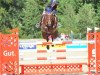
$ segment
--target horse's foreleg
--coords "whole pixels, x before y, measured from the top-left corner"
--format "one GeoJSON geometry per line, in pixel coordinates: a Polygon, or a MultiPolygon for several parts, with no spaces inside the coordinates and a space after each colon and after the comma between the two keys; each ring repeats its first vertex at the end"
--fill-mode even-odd
{"type": "Polygon", "coordinates": [[[53,36],[52,38],[52,43],[53,41],[53,36]]]}
{"type": "Polygon", "coordinates": [[[49,37],[47,35],[46,37],[47,43],[49,41],[49,37]]]}
{"type": "MultiPolygon", "coordinates": [[[[54,40],[54,39],[52,35],[51,37],[52,39],[52,43],[54,40]]],[[[52,44],[52,47],[54,47],[54,44],[52,44]]]]}
{"type": "MultiPolygon", "coordinates": [[[[47,33],[46,34],[46,41],[49,42],[49,37],[47,33]]],[[[46,46],[49,51],[50,46],[49,48],[49,45],[46,45],[46,46]]]]}

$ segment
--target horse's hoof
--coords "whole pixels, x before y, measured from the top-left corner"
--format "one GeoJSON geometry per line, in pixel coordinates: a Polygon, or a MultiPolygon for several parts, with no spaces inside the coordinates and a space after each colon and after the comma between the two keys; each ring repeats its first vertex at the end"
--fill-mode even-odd
{"type": "Polygon", "coordinates": [[[54,45],[51,46],[54,47],[54,45]]]}
{"type": "Polygon", "coordinates": [[[47,47],[48,51],[50,49],[48,44],[47,47]]]}

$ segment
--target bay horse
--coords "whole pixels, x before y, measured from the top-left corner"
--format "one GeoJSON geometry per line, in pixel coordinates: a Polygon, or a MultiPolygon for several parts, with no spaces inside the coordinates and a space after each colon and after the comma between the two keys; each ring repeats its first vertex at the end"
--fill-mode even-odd
{"type": "Polygon", "coordinates": [[[58,21],[56,15],[52,12],[48,13],[47,11],[46,13],[42,15],[40,23],[40,26],[42,33],[43,38],[46,39],[47,43],[49,40],[49,36],[51,36],[52,42],[54,42],[52,41],[58,37],[58,34],[57,25],[58,21]]]}

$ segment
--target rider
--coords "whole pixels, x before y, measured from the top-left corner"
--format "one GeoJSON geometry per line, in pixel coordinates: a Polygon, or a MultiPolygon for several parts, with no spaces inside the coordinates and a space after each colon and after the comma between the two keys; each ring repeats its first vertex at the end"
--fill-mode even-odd
{"type": "MultiPolygon", "coordinates": [[[[57,1],[56,0],[51,0],[50,3],[47,5],[44,11],[44,10],[42,15],[46,14],[47,11],[49,13],[53,12],[53,14],[56,14],[57,11],[56,9],[57,9],[58,4],[60,3],[57,1]]],[[[39,27],[41,27],[41,24],[40,25],[39,27]]],[[[40,22],[41,23],[41,22],[40,22]]]]}
{"type": "Polygon", "coordinates": [[[48,13],[53,12],[55,15],[57,11],[56,9],[59,2],[55,0],[51,0],[50,2],[46,7],[43,14],[45,14],[45,12],[50,12],[48,13]]]}

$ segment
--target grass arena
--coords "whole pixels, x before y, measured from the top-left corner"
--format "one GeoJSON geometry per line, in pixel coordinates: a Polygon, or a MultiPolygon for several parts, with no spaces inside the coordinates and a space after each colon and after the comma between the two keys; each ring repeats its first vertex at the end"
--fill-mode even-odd
{"type": "Polygon", "coordinates": [[[42,75],[46,75],[44,74],[51,75],[55,75],[53,74],[62,75],[99,75],[100,69],[100,54],[99,56],[100,48],[100,34],[99,32],[95,33],[89,33],[87,34],[88,38],[87,40],[69,41],[62,41],[46,42],[45,40],[41,39],[24,39],[20,40],[18,37],[18,32],[16,31],[12,31],[12,34],[0,34],[0,71],[0,75],[38,75],[36,74],[42,75]],[[50,47],[50,49],[48,51],[46,47],[48,44],[50,47]],[[51,46],[54,45],[53,47],[51,46]]]}

